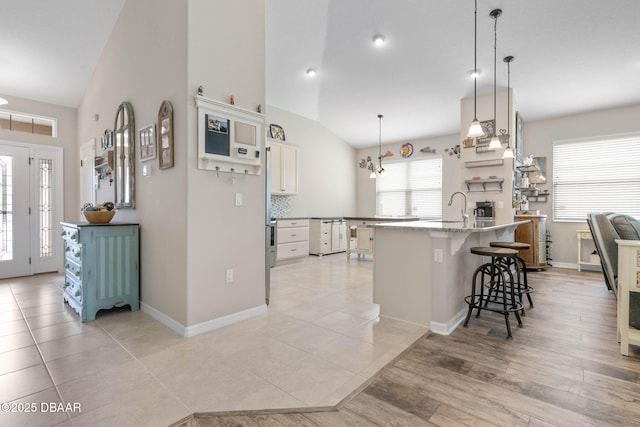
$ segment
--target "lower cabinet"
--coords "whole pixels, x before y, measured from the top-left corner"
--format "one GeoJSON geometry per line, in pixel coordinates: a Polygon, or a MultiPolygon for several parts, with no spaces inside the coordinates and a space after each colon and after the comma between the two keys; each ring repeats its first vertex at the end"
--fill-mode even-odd
{"type": "Polygon", "coordinates": [[[309,254],[323,256],[321,255],[343,252],[347,249],[348,236],[347,235],[346,221],[342,219],[310,219],[309,254]]]}
{"type": "Polygon", "coordinates": [[[520,255],[525,262],[527,268],[534,269],[542,269],[547,267],[546,238],[546,215],[515,215],[515,221],[530,220],[528,223],[519,225],[515,232],[515,241],[519,242],[528,243],[531,245],[530,249],[520,251],[520,255]]]}
{"type": "Polygon", "coordinates": [[[63,294],[64,299],[80,316],[82,322],[95,320],[96,313],[100,310],[129,305],[132,311],[139,310],[139,224],[105,224],[95,225],[87,223],[61,223],[65,254],[65,278],[63,294]]]}
{"type": "Polygon", "coordinates": [[[309,252],[309,219],[278,219],[276,225],[276,261],[283,261],[308,256],[309,252]]]}
{"type": "Polygon", "coordinates": [[[349,234],[349,243],[346,250],[348,259],[351,253],[356,253],[358,257],[366,255],[373,255],[374,243],[374,230],[371,225],[379,223],[380,221],[374,219],[370,220],[351,219],[347,221],[347,226],[349,234]]]}

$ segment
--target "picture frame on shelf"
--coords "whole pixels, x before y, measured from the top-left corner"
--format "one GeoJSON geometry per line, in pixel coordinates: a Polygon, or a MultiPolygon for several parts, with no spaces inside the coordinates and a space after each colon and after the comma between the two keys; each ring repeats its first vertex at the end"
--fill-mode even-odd
{"type": "Polygon", "coordinates": [[[480,123],[485,136],[483,137],[476,138],[476,153],[483,153],[485,152],[496,151],[492,149],[489,149],[489,145],[491,138],[495,131],[495,120],[488,120],[480,122],[480,123]]]}
{"type": "Polygon", "coordinates": [[[161,105],[158,115],[159,135],[159,168],[164,169],[170,168],[174,166],[174,152],[173,148],[174,144],[173,137],[173,109],[171,103],[165,99],[161,105]]]}
{"type": "Polygon", "coordinates": [[[156,157],[157,146],[156,133],[156,124],[152,123],[140,129],[139,130],[138,144],[139,146],[139,161],[143,162],[157,158],[156,157]]]}
{"type": "Polygon", "coordinates": [[[101,148],[102,150],[106,150],[113,147],[113,133],[111,130],[107,129],[104,132],[103,136],[101,138],[101,148]]]}
{"type": "Polygon", "coordinates": [[[284,130],[280,125],[274,124],[270,124],[269,127],[269,136],[273,139],[280,141],[285,141],[285,135],[284,130]]]}

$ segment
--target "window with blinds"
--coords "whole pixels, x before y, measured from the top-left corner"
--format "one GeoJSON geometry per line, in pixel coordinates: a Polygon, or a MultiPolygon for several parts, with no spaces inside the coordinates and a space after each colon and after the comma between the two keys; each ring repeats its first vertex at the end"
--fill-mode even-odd
{"type": "Polygon", "coordinates": [[[640,133],[628,134],[568,141],[557,141],[553,143],[553,209],[554,221],[584,221],[589,212],[617,212],[640,218],[640,133]]]}
{"type": "Polygon", "coordinates": [[[376,190],[377,214],[399,216],[410,215],[425,218],[440,218],[442,214],[442,157],[433,158],[384,164],[385,172],[384,176],[376,178],[376,190]]]}

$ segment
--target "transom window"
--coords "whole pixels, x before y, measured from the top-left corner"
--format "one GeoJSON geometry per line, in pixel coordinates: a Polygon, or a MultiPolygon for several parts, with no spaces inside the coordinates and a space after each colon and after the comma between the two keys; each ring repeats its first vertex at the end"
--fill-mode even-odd
{"type": "Polygon", "coordinates": [[[56,121],[55,119],[24,113],[18,113],[4,110],[0,110],[0,129],[50,136],[57,137],[56,121]]]}
{"type": "Polygon", "coordinates": [[[411,215],[423,218],[440,218],[442,214],[442,157],[433,158],[384,164],[385,174],[376,178],[376,190],[377,214],[399,216],[411,215]]]}
{"type": "Polygon", "coordinates": [[[634,133],[575,140],[553,141],[553,213],[555,221],[584,221],[589,212],[617,212],[640,218],[640,133],[634,133]]]}

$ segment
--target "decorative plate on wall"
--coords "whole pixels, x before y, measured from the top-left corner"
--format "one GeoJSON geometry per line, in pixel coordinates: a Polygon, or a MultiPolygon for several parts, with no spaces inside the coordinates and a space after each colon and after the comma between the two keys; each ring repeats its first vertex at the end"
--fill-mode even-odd
{"type": "Polygon", "coordinates": [[[401,146],[400,151],[402,157],[406,158],[410,157],[413,153],[414,149],[412,144],[410,143],[406,143],[401,146]]]}

